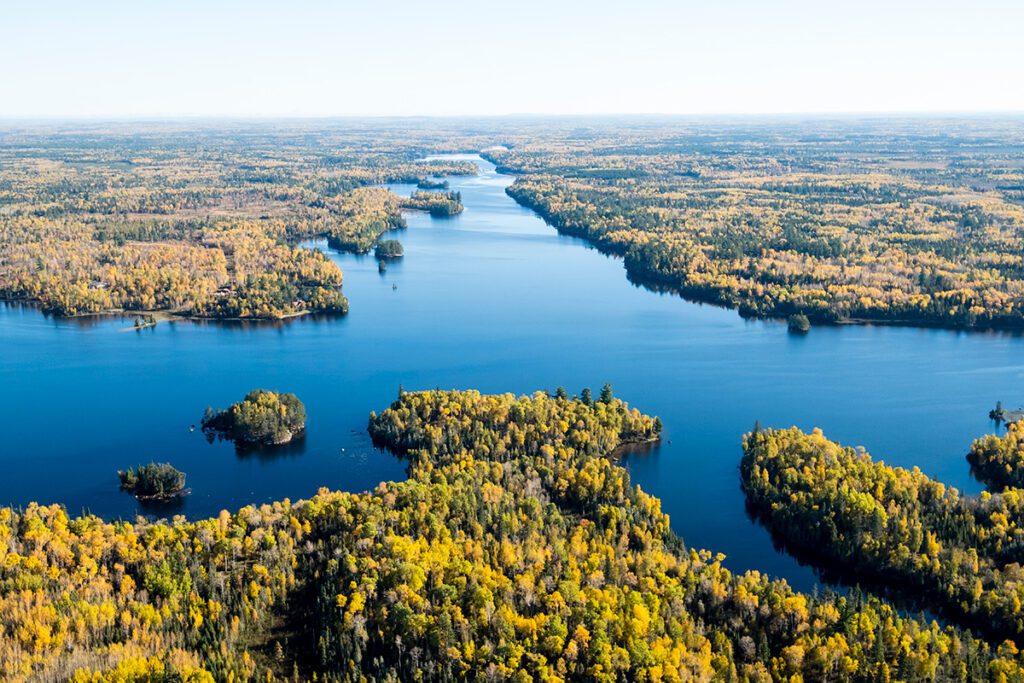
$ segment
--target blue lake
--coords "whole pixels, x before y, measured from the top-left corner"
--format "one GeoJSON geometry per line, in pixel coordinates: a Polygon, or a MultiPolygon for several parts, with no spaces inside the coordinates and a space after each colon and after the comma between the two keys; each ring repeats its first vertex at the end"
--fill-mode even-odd
{"type": "MultiPolygon", "coordinates": [[[[451,220],[409,213],[409,229],[398,234],[407,254],[381,275],[373,258],[331,253],[343,269],[352,312],[345,318],[302,318],[280,324],[215,324],[174,321],[136,332],[119,318],[72,320],[51,318],[30,307],[0,303],[0,504],[63,503],[71,510],[125,518],[154,513],[117,489],[117,469],[154,460],[170,462],[187,473],[192,495],[155,513],[196,517],[276,499],[309,497],[320,487],[361,490],[404,476],[403,462],[373,449],[365,430],[368,413],[388,406],[402,384],[408,390],[437,387],[520,393],[563,386],[573,393],[611,381],[617,395],[663,420],[666,430],[661,445],[625,459],[635,482],[661,498],[675,529],[689,545],[726,553],[729,568],[764,570],[806,590],[816,583],[814,573],[774,548],[766,531],[748,519],[737,480],[741,437],[758,419],[765,426],[821,427],[830,438],[865,447],[878,459],[921,470],[963,490],[977,491],[964,456],[972,438],[996,430],[986,414],[999,398],[1011,408],[1023,402],[1024,338],[1007,334],[860,326],[814,328],[808,336],[791,336],[782,322],[744,321],[736,313],[636,287],[627,281],[621,263],[553,230],[503,193],[511,180],[480,159],[480,176],[450,179],[467,209],[451,220]],[[229,442],[208,443],[197,427],[205,406],[226,406],[257,386],[297,393],[310,416],[305,440],[280,450],[239,455],[229,442]]],[[[395,191],[408,194],[412,186],[394,185],[395,191]]]]}

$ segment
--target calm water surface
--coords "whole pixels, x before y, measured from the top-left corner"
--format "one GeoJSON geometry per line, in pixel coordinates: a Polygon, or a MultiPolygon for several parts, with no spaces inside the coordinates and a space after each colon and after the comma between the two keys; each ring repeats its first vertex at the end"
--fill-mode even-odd
{"type": "MultiPolygon", "coordinates": [[[[466,210],[451,220],[410,213],[409,229],[398,234],[407,255],[381,275],[373,258],[331,253],[343,269],[352,313],[342,319],[299,319],[282,325],[220,325],[180,321],[128,332],[124,319],[63,320],[47,317],[32,308],[0,304],[0,504],[57,503],[113,518],[153,512],[117,489],[116,469],[139,463],[167,460],[186,472],[193,495],[157,513],[207,516],[251,503],[312,496],[320,486],[360,491],[405,475],[401,461],[373,449],[365,432],[368,412],[388,406],[401,383],[406,388],[476,388],[484,392],[526,392],[563,385],[571,392],[612,382],[617,394],[648,413],[660,415],[667,430],[659,447],[626,460],[635,482],[661,498],[675,528],[689,545],[726,553],[730,569],[762,569],[806,590],[817,582],[812,571],[774,549],[767,532],[747,519],[738,480],[741,435],[754,425],[821,427],[829,437],[867,449],[892,464],[912,466],[967,491],[977,491],[964,457],[972,438],[995,429],[986,416],[997,398],[1014,407],[1023,401],[1024,339],[1009,335],[876,327],[815,328],[805,337],[791,336],[782,323],[744,321],[736,313],[648,291],[628,283],[620,261],[603,256],[577,239],[563,237],[503,193],[511,180],[480,159],[481,176],[451,179],[452,189],[461,191],[466,210]],[[307,437],[282,451],[238,455],[229,442],[208,443],[196,426],[206,405],[226,406],[257,386],[296,392],[309,412],[307,437]]],[[[407,194],[414,188],[396,184],[392,189],[407,194]]]]}

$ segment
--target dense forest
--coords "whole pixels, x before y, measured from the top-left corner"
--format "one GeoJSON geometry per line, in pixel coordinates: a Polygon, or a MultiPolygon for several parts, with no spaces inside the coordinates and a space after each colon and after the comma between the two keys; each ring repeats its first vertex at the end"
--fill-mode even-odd
{"type": "Polygon", "coordinates": [[[671,530],[658,500],[635,487],[613,457],[621,444],[658,438],[660,423],[615,399],[609,386],[596,401],[586,395],[487,396],[471,391],[406,393],[369,422],[374,440],[408,459],[408,478],[359,494],[323,491],[307,502],[263,504],[204,520],[106,522],[91,516],[72,518],[59,506],[0,509],[0,676],[7,680],[74,681],[459,680],[569,681],[1018,680],[1023,674],[1021,656],[1012,644],[992,645],[963,630],[902,616],[885,602],[859,594],[805,596],[756,572],[736,576],[721,566],[722,556],[686,548],[671,530]]]}
{"type": "Polygon", "coordinates": [[[1024,327],[1024,136],[1014,120],[910,120],[776,121],[725,124],[673,123],[583,127],[561,135],[542,136],[485,155],[518,178],[507,193],[538,212],[560,231],[588,239],[605,251],[622,256],[629,276],[637,282],[682,293],[686,297],[739,309],[743,315],[780,317],[803,313],[813,322],[868,321],[954,327],[1024,327]]]}
{"type": "Polygon", "coordinates": [[[472,162],[415,161],[436,147],[429,134],[412,135],[407,145],[395,141],[405,136],[370,135],[350,130],[346,133],[217,129],[184,131],[140,124],[139,130],[0,130],[0,297],[36,301],[46,310],[63,316],[123,311],[162,311],[203,318],[281,318],[307,312],[345,313],[349,304],[341,292],[342,272],[320,251],[297,247],[299,240],[321,236],[334,248],[366,254],[385,231],[405,226],[400,212],[404,201],[435,213],[455,212],[449,195],[426,192],[415,200],[403,199],[373,184],[398,181],[414,183],[426,176],[476,173],[472,162]]]}
{"type": "MultiPolygon", "coordinates": [[[[967,497],[918,471],[884,465],[861,450],[845,448],[826,439],[819,430],[808,435],[794,428],[783,430],[758,430],[746,436],[741,471],[743,488],[754,511],[785,544],[826,567],[840,566],[849,575],[945,614],[948,618],[977,628],[995,639],[1009,638],[1018,643],[1024,641],[1024,576],[1020,564],[1024,538],[1024,491],[1008,487],[998,493],[984,492],[978,497],[967,497]]],[[[994,441],[1015,449],[1020,431],[1015,427],[1007,437],[990,437],[977,442],[972,450],[995,450],[994,441]]],[[[1001,486],[1007,481],[1006,473],[1020,466],[1019,462],[1001,469],[997,477],[987,477],[988,467],[979,471],[984,478],[1001,486]]]]}

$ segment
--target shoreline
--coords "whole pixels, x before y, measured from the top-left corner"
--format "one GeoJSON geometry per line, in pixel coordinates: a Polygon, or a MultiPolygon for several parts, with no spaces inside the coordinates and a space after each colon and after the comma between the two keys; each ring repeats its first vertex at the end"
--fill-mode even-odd
{"type": "Polygon", "coordinates": [[[136,494],[132,495],[141,503],[166,502],[180,498],[183,498],[191,494],[191,488],[187,488],[170,493],[146,495],[136,494]]]}
{"type": "Polygon", "coordinates": [[[276,317],[224,317],[195,315],[185,311],[164,309],[147,310],[127,309],[107,309],[95,312],[81,313],[70,315],[46,311],[39,300],[19,297],[0,296],[0,303],[30,307],[44,314],[59,319],[72,321],[76,320],[120,318],[127,319],[134,317],[151,316],[156,320],[152,323],[137,327],[133,326],[124,328],[120,331],[131,331],[152,327],[161,322],[187,321],[198,322],[264,323],[285,321],[308,315],[329,315],[343,317],[348,314],[326,309],[310,309],[289,313],[276,317]]]}
{"type": "MultiPolygon", "coordinates": [[[[519,206],[529,210],[559,234],[576,239],[607,257],[623,261],[627,281],[655,293],[669,293],[690,303],[713,306],[735,312],[744,320],[774,321],[785,324],[788,316],[802,311],[774,314],[749,314],[744,311],[742,304],[737,305],[722,301],[712,292],[690,291],[667,278],[651,274],[633,272],[626,261],[626,254],[616,250],[587,235],[558,225],[553,219],[510,191],[512,184],[504,192],[519,206]]],[[[934,320],[900,318],[884,319],[853,317],[832,320],[816,317],[803,311],[810,319],[812,326],[808,333],[812,333],[814,327],[837,327],[846,325],[899,327],[914,329],[937,329],[960,332],[1005,333],[1024,335],[1024,319],[1011,324],[999,325],[966,325],[934,320]]],[[[496,164],[496,172],[517,179],[521,176],[496,164]]]]}
{"type": "Polygon", "coordinates": [[[660,432],[658,435],[645,439],[632,439],[621,442],[611,450],[608,457],[615,463],[631,455],[644,452],[647,449],[655,444],[660,443],[662,439],[660,432]]]}

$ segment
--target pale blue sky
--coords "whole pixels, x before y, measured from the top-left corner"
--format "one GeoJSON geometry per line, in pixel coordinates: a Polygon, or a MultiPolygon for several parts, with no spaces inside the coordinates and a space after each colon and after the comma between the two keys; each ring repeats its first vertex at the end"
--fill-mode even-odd
{"type": "Polygon", "coordinates": [[[1024,111],[1024,0],[856,0],[691,0],[571,1],[545,0],[410,2],[295,0],[0,0],[0,116],[323,116],[381,114],[463,115],[523,113],[744,113],[943,111],[1024,111]]]}

